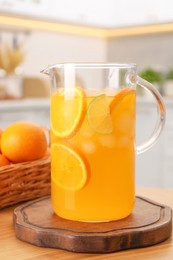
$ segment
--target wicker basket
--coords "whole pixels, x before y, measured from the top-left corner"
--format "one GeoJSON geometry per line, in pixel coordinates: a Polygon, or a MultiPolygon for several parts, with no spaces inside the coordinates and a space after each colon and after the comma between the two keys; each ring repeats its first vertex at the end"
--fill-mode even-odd
{"type": "Polygon", "coordinates": [[[44,196],[50,194],[50,158],[49,157],[30,162],[21,163],[15,164],[8,166],[4,166],[0,168],[0,209],[1,209],[7,206],[13,205],[17,203],[30,200],[44,196]]]}

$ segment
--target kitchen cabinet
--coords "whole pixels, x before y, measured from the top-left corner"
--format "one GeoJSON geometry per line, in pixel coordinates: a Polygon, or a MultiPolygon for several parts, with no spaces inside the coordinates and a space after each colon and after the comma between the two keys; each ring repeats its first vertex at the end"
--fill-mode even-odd
{"type": "Polygon", "coordinates": [[[173,3],[171,0],[167,0],[166,5],[164,0],[140,0],[142,1],[134,0],[129,1],[125,0],[117,1],[112,0],[102,1],[96,0],[94,1],[90,0],[81,2],[80,0],[67,1],[69,0],[50,1],[46,0],[42,1],[36,1],[30,0],[26,1],[12,0],[0,0],[0,26],[9,30],[25,31],[27,35],[29,32],[42,31],[58,33],[60,36],[62,32],[71,35],[89,36],[107,39],[124,36],[156,33],[163,32],[167,33],[173,31],[173,20],[172,13],[173,3]]]}
{"type": "Polygon", "coordinates": [[[45,98],[41,99],[30,99],[2,101],[0,101],[0,128],[4,129],[6,127],[10,124],[17,121],[30,121],[43,126],[50,127],[49,120],[49,99],[45,98]]]}
{"type": "MultiPolygon", "coordinates": [[[[173,100],[165,100],[166,112],[166,121],[164,129],[157,143],[149,150],[142,154],[136,156],[136,182],[138,186],[163,187],[173,187],[173,119],[173,100]]],[[[147,139],[154,129],[154,125],[156,121],[157,110],[154,101],[150,100],[144,100],[140,99],[137,103],[137,143],[141,143],[143,141],[147,139]]]]}
{"type": "MultiPolygon", "coordinates": [[[[136,181],[137,185],[144,186],[152,186],[150,187],[158,186],[162,186],[161,175],[162,177],[162,166],[161,166],[163,158],[163,151],[164,139],[165,129],[164,129],[157,143],[151,148],[147,151],[141,154],[136,156],[136,181]]],[[[144,101],[141,99],[137,104],[137,109],[136,132],[136,139],[137,145],[141,144],[147,140],[153,132],[156,121],[156,115],[157,111],[154,102],[150,100],[144,101]]]]}
{"type": "Polygon", "coordinates": [[[163,187],[173,187],[173,106],[172,102],[167,102],[169,103],[166,103],[167,114],[166,123],[164,134],[164,140],[163,144],[164,154],[163,158],[159,158],[162,160],[161,166],[162,164],[162,170],[163,174],[162,177],[163,187]]]}
{"type": "Polygon", "coordinates": [[[81,0],[76,0],[70,1],[66,0],[52,1],[47,0],[41,1],[34,1],[2,0],[0,3],[0,9],[3,14],[14,15],[51,21],[66,23],[70,23],[74,24],[102,28],[108,28],[106,29],[114,28],[145,25],[157,24],[164,23],[170,23],[173,19],[172,14],[173,2],[170,0],[165,1],[163,0],[140,0],[140,2],[137,0],[133,0],[129,1],[125,0],[118,1],[110,0],[98,0],[92,1],[94,0],[83,1],[81,5],[81,0]]]}

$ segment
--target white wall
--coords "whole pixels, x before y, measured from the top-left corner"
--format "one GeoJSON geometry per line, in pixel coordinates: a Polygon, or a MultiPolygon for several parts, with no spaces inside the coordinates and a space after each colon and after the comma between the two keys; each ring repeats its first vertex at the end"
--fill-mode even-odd
{"type": "Polygon", "coordinates": [[[106,61],[106,41],[98,38],[81,36],[66,34],[46,32],[33,31],[28,37],[25,44],[26,59],[22,66],[23,68],[24,74],[29,75],[40,75],[40,70],[51,64],[65,62],[90,62],[95,61],[102,62],[106,61]]]}
{"type": "Polygon", "coordinates": [[[116,38],[108,40],[107,56],[107,60],[111,62],[130,62],[137,63],[139,70],[144,67],[151,65],[160,70],[166,70],[169,68],[173,68],[173,33],[165,34],[157,34],[145,35],[135,36],[116,38]]]}
{"type": "Polygon", "coordinates": [[[99,62],[132,62],[137,63],[139,70],[147,66],[151,65],[160,70],[166,70],[173,67],[173,57],[172,53],[173,39],[173,33],[165,34],[157,34],[134,36],[115,38],[107,40],[98,38],[62,33],[53,33],[49,32],[33,31],[27,38],[24,47],[26,55],[26,58],[22,66],[25,74],[30,75],[39,75],[41,69],[48,65],[61,62],[90,62],[94,61],[99,62]]]}

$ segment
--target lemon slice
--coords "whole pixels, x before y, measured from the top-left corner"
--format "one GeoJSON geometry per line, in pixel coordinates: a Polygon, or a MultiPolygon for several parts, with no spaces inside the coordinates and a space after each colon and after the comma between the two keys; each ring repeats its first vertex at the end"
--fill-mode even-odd
{"type": "Polygon", "coordinates": [[[79,154],[69,147],[63,144],[62,144],[56,143],[58,144],[53,144],[51,148],[51,163],[52,179],[55,183],[56,185],[65,190],[73,191],[77,191],[82,189],[85,185],[87,180],[87,168],[84,162],[84,161],[79,154]]]}
{"type": "Polygon", "coordinates": [[[102,134],[108,134],[112,133],[112,121],[110,112],[110,108],[109,103],[110,105],[109,98],[105,95],[107,94],[102,94],[98,96],[94,98],[93,98],[88,107],[87,114],[89,124],[92,129],[96,132],[102,134]]]}
{"type": "Polygon", "coordinates": [[[51,107],[50,111],[51,127],[53,134],[57,137],[61,138],[65,138],[72,137],[80,127],[83,121],[85,115],[86,107],[86,99],[84,91],[81,88],[77,87],[73,87],[75,88],[64,89],[60,92],[54,93],[51,98],[51,107]]]}

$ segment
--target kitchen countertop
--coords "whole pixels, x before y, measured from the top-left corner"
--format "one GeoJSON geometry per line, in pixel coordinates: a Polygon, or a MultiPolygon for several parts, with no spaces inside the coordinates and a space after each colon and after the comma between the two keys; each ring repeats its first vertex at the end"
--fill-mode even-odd
{"type": "Polygon", "coordinates": [[[4,100],[0,100],[0,111],[4,112],[13,111],[21,111],[30,109],[30,108],[35,109],[41,109],[46,108],[44,109],[49,109],[50,105],[50,101],[49,98],[30,98],[26,99],[20,99],[4,100]]]}
{"type": "MultiPolygon", "coordinates": [[[[38,247],[22,241],[18,240],[15,235],[12,219],[13,215],[13,211],[16,206],[13,206],[0,210],[0,226],[1,230],[0,241],[0,259],[7,260],[19,260],[40,259],[44,260],[49,259],[53,260],[54,259],[68,260],[79,259],[90,259],[94,260],[99,259],[136,260],[147,260],[162,260],[173,259],[173,248],[172,237],[165,241],[159,244],[152,246],[144,248],[127,250],[113,253],[105,254],[90,254],[74,253],[62,250],[48,248],[38,247]]],[[[146,197],[160,203],[165,204],[173,209],[173,189],[142,188],[138,188],[135,194],[146,197]]]]}
{"type": "MultiPolygon", "coordinates": [[[[50,106],[50,99],[48,98],[23,98],[19,99],[14,99],[0,100],[0,111],[11,111],[11,109],[20,110],[22,107],[22,109],[37,108],[35,109],[42,108],[49,108],[50,106]]],[[[137,104],[148,105],[148,104],[153,105],[155,105],[155,100],[152,98],[154,97],[137,96],[137,104]]],[[[163,97],[164,103],[169,106],[170,104],[172,107],[173,103],[173,97],[163,97]]]]}

